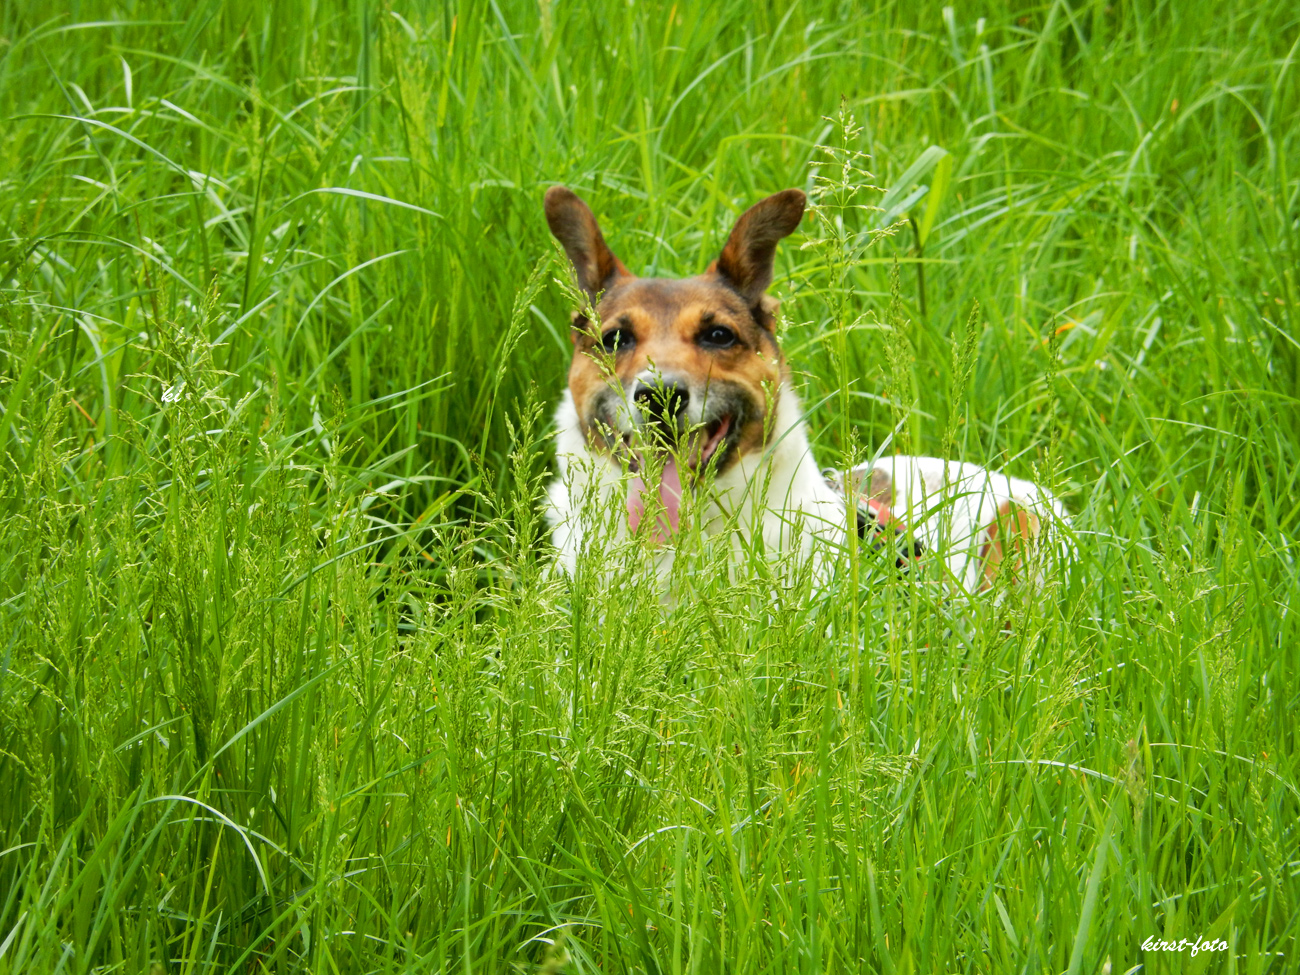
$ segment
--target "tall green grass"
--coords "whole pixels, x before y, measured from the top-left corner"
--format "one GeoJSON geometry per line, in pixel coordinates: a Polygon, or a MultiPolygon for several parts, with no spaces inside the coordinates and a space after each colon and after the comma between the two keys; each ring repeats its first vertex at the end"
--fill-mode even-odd
{"type": "Polygon", "coordinates": [[[849,4],[443,3],[13,3],[0,7],[0,442],[0,972],[1119,972],[1296,970],[1300,893],[1296,522],[1300,521],[1300,178],[1300,16],[1284,3],[849,4]],[[864,571],[864,589],[773,588],[762,576],[694,575],[677,610],[661,609],[640,551],[565,580],[551,573],[539,498],[550,460],[546,420],[567,368],[567,313],[539,200],[554,181],[590,200],[616,252],[639,274],[694,274],[715,254],[742,208],[784,186],[824,187],[821,212],[777,256],[784,336],[825,464],[871,456],[889,437],[1052,482],[1075,513],[1080,564],[1045,590],[978,604],[958,620],[923,587],[864,571]],[[1226,940],[1225,953],[1144,953],[1151,937],[1226,940]],[[894,236],[863,249],[861,233],[897,222],[894,236]]]}

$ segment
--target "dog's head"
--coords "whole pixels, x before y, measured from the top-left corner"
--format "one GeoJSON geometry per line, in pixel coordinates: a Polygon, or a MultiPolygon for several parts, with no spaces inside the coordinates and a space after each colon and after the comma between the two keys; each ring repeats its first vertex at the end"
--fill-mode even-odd
{"type": "Polygon", "coordinates": [[[665,501],[681,494],[683,468],[689,481],[708,468],[721,475],[748,453],[763,450],[772,428],[769,420],[786,367],[774,334],[777,303],[765,293],[772,280],[775,245],[798,226],[807,203],[803,192],[791,188],[760,201],[739,218],[718,258],[699,276],[683,279],[640,278],[630,273],[610,250],[589,207],[569,189],[556,186],[547,191],[544,208],[551,231],[563,245],[596,317],[579,312],[573,322],[574,355],[569,372],[569,388],[589,449],[639,472],[654,454],[662,463],[665,501]]]}

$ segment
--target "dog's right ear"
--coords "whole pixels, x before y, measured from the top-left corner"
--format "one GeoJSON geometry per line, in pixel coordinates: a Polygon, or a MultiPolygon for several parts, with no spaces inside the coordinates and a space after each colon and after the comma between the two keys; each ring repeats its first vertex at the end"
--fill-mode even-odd
{"type": "Polygon", "coordinates": [[[761,308],[761,298],[772,281],[774,256],[777,243],[796,229],[802,219],[807,202],[805,194],[800,189],[788,189],[764,199],[750,208],[739,218],[718,258],[710,267],[726,281],[754,308],[761,308]]]}
{"type": "Polygon", "coordinates": [[[606,245],[599,227],[589,207],[572,191],[562,186],[552,186],[545,194],[545,215],[551,232],[560,242],[577,273],[578,283],[594,305],[600,293],[608,289],[612,282],[619,277],[632,277],[606,245]]]}

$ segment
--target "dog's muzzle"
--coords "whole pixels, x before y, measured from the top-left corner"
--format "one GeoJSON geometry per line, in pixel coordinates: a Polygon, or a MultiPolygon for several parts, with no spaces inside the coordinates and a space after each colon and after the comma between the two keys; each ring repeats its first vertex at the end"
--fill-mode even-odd
{"type": "Polygon", "coordinates": [[[872,551],[891,552],[895,555],[895,568],[906,571],[923,553],[924,547],[921,541],[910,537],[905,526],[884,503],[873,499],[867,499],[859,503],[857,510],[857,527],[859,535],[872,551]]]}
{"type": "Polygon", "coordinates": [[[828,468],[822,472],[828,486],[843,498],[846,505],[855,504],[857,533],[869,550],[887,555],[894,554],[895,569],[906,572],[924,552],[924,544],[911,535],[903,521],[897,517],[883,501],[859,495],[852,500],[844,496],[844,473],[828,468]]]}
{"type": "Polygon", "coordinates": [[[677,433],[690,405],[690,394],[686,384],[674,381],[664,381],[651,384],[637,379],[632,397],[634,405],[647,423],[653,424],[667,432],[677,433]]]}

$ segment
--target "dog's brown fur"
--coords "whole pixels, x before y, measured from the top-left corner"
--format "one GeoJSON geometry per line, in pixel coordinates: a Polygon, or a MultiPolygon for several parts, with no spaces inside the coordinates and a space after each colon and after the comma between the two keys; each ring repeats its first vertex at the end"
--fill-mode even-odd
{"type": "Polygon", "coordinates": [[[1007,500],[998,507],[997,516],[985,529],[988,540],[982,548],[980,554],[984,567],[981,588],[986,590],[992,587],[1003,567],[1004,560],[1010,559],[1007,569],[1010,573],[1010,581],[1017,581],[1024,570],[1026,559],[1042,531],[1040,519],[1034,512],[1007,500]]]}
{"type": "Polygon", "coordinates": [[[599,413],[593,399],[611,386],[611,376],[626,388],[649,368],[670,375],[704,377],[705,384],[738,389],[755,408],[746,412],[744,423],[728,437],[734,448],[718,456],[718,470],[723,470],[743,454],[765,447],[765,419],[787,370],[774,334],[776,303],[766,296],[777,242],[798,227],[807,200],[802,192],[793,188],[767,198],[742,214],[718,257],[702,275],[686,279],[645,279],[633,276],[610,250],[589,207],[566,187],[552,187],[545,196],[545,213],[552,232],[560,240],[595,311],[598,326],[582,313],[575,316],[572,334],[574,353],[569,372],[569,387],[588,443],[596,450],[608,449],[593,424],[599,413]],[[733,331],[739,341],[727,348],[708,348],[699,342],[702,332],[722,326],[733,331]],[[615,354],[605,351],[601,338],[617,332],[626,337],[615,354]]]}

